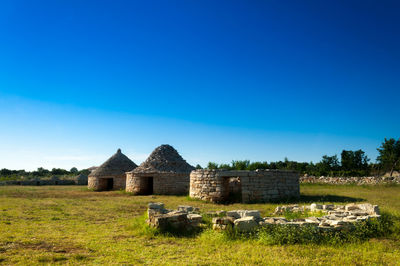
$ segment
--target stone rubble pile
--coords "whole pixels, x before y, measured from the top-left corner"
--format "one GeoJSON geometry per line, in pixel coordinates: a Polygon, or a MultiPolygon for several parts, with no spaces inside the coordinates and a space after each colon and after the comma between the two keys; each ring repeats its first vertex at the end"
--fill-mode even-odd
{"type": "Polygon", "coordinates": [[[199,213],[199,209],[189,206],[181,205],[180,207],[179,205],[177,210],[171,210],[165,209],[163,203],[148,203],[148,220],[146,221],[149,226],[165,231],[171,229],[181,231],[189,231],[197,227],[199,227],[202,221],[202,217],[199,213]]]}
{"type": "MultiPolygon", "coordinates": [[[[355,223],[365,221],[374,218],[380,218],[380,213],[378,205],[373,205],[369,203],[357,204],[353,203],[345,205],[321,204],[314,203],[308,206],[290,205],[276,207],[274,215],[283,215],[289,212],[314,213],[322,216],[320,217],[314,217],[300,218],[288,220],[283,217],[262,217],[259,210],[242,210],[222,211],[208,212],[204,214],[212,217],[212,228],[215,230],[226,230],[229,226],[241,232],[249,232],[264,226],[294,226],[298,227],[305,226],[314,226],[321,230],[341,230],[354,228],[355,223]]],[[[199,209],[191,206],[182,205],[176,210],[171,210],[165,209],[163,203],[149,203],[148,208],[148,218],[147,222],[149,226],[163,230],[168,230],[172,229],[183,232],[192,230],[202,225],[203,217],[199,213],[199,209]]]]}
{"type": "Polygon", "coordinates": [[[369,177],[327,177],[323,176],[319,177],[311,176],[304,176],[300,177],[300,183],[309,183],[332,184],[349,184],[366,185],[389,184],[400,184],[400,176],[392,177],[377,177],[373,176],[369,177]]]}
{"type": "Polygon", "coordinates": [[[314,212],[319,212],[326,215],[319,217],[309,217],[305,218],[288,220],[282,217],[269,217],[261,218],[259,210],[243,210],[229,211],[222,217],[214,217],[212,221],[214,230],[224,230],[230,225],[239,231],[244,232],[251,231],[259,227],[271,225],[305,226],[314,226],[320,229],[337,229],[339,230],[352,228],[355,223],[367,220],[373,218],[379,218],[380,216],[378,206],[367,203],[361,204],[349,204],[344,206],[340,205],[322,205],[313,203],[309,206],[300,206],[296,205],[282,206],[278,206],[275,211],[275,214],[280,215],[284,214],[286,212],[303,212],[307,211],[314,212]]]}

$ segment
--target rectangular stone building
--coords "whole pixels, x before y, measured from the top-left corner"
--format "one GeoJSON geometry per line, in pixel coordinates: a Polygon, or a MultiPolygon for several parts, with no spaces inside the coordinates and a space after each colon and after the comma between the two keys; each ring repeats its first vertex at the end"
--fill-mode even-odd
{"type": "Polygon", "coordinates": [[[190,175],[190,197],[213,202],[240,201],[244,203],[259,202],[265,202],[283,199],[300,197],[299,175],[296,171],[276,170],[237,171],[233,170],[215,170],[205,169],[192,171],[190,175]]]}

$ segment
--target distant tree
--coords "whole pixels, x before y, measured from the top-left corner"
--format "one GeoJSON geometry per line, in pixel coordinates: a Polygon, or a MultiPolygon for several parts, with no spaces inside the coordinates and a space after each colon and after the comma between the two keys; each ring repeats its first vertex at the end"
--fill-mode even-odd
{"type": "Polygon", "coordinates": [[[247,168],[247,170],[265,169],[266,169],[270,168],[269,167],[267,162],[252,162],[252,164],[251,162],[247,168]]]}
{"type": "Polygon", "coordinates": [[[361,150],[354,151],[348,150],[350,151],[344,150],[342,151],[341,156],[341,166],[342,170],[349,171],[365,170],[368,169],[368,163],[369,159],[365,154],[365,152],[360,149],[361,150]]]}
{"type": "Polygon", "coordinates": [[[237,170],[247,170],[248,166],[249,168],[250,162],[249,160],[242,160],[244,161],[236,160],[238,161],[234,160],[231,162],[232,168],[232,169],[237,170]]]}
{"type": "Polygon", "coordinates": [[[232,166],[228,164],[224,163],[223,164],[219,164],[218,169],[220,169],[231,170],[232,168],[232,166]]]}
{"type": "Polygon", "coordinates": [[[396,140],[392,138],[388,139],[387,140],[386,137],[384,141],[378,149],[379,155],[377,158],[377,160],[382,167],[386,170],[390,170],[390,177],[392,177],[393,172],[396,167],[396,166],[400,164],[400,139],[396,140]]]}
{"type": "Polygon", "coordinates": [[[33,171],[31,174],[34,176],[40,176],[40,177],[49,175],[50,171],[46,169],[42,168],[44,167],[40,167],[36,170],[38,171],[33,171]]]}
{"type": "Polygon", "coordinates": [[[12,175],[13,171],[5,168],[4,168],[0,170],[0,176],[8,176],[12,175]]]}
{"type": "Polygon", "coordinates": [[[77,172],[79,173],[76,174],[81,174],[86,175],[86,176],[90,174],[90,170],[86,169],[83,169],[77,172]]]}
{"type": "Polygon", "coordinates": [[[58,168],[54,168],[51,170],[51,174],[54,175],[66,175],[70,173],[67,171],[68,170],[58,168]]]}
{"type": "Polygon", "coordinates": [[[196,169],[202,169],[201,165],[199,164],[197,164],[195,168],[196,169]]]}
{"type": "Polygon", "coordinates": [[[72,167],[70,170],[71,173],[74,174],[78,173],[78,169],[76,167],[72,167]]]}
{"type": "Polygon", "coordinates": [[[323,167],[328,171],[335,171],[339,170],[340,167],[339,162],[337,155],[331,156],[324,155],[322,158],[321,162],[320,162],[323,167]]]}
{"type": "Polygon", "coordinates": [[[207,169],[218,169],[218,164],[213,162],[209,162],[207,166],[207,169]]]}

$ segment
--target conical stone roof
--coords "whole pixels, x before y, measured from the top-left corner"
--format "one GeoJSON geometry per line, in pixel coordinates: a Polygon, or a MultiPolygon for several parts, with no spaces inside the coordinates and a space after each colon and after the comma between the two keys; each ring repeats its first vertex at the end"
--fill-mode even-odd
{"type": "Polygon", "coordinates": [[[120,149],[118,149],[117,153],[116,153],[100,166],[89,174],[89,176],[94,176],[98,177],[105,176],[112,176],[121,175],[129,171],[131,171],[137,167],[137,165],[126,156],[122,153],[120,149]]]}
{"type": "Polygon", "coordinates": [[[137,173],[144,172],[176,172],[183,173],[190,172],[196,168],[187,163],[173,147],[169,145],[161,145],[154,150],[146,160],[140,166],[132,171],[137,173]]]}

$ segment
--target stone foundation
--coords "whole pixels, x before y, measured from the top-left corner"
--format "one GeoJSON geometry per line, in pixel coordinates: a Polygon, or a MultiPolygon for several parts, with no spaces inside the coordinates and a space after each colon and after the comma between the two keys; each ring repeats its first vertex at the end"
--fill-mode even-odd
{"type": "Polygon", "coordinates": [[[281,215],[287,212],[302,212],[307,211],[323,213],[326,214],[321,217],[311,217],[288,220],[282,217],[269,217],[261,218],[259,210],[241,210],[229,211],[222,217],[215,217],[212,221],[214,230],[225,230],[230,225],[239,231],[246,232],[251,231],[264,226],[294,226],[298,227],[305,226],[312,226],[316,227],[320,230],[346,230],[354,228],[355,224],[361,222],[371,219],[379,219],[380,215],[379,206],[366,203],[361,204],[335,205],[322,205],[313,203],[309,206],[300,206],[296,205],[282,206],[278,206],[275,211],[275,214],[281,215]]]}
{"type": "Polygon", "coordinates": [[[293,171],[273,170],[239,171],[235,171],[204,169],[192,171],[190,175],[190,197],[213,202],[220,202],[229,201],[233,193],[235,196],[239,195],[240,201],[244,203],[257,202],[264,202],[287,198],[295,198],[300,196],[299,179],[299,174],[293,171]]]}

